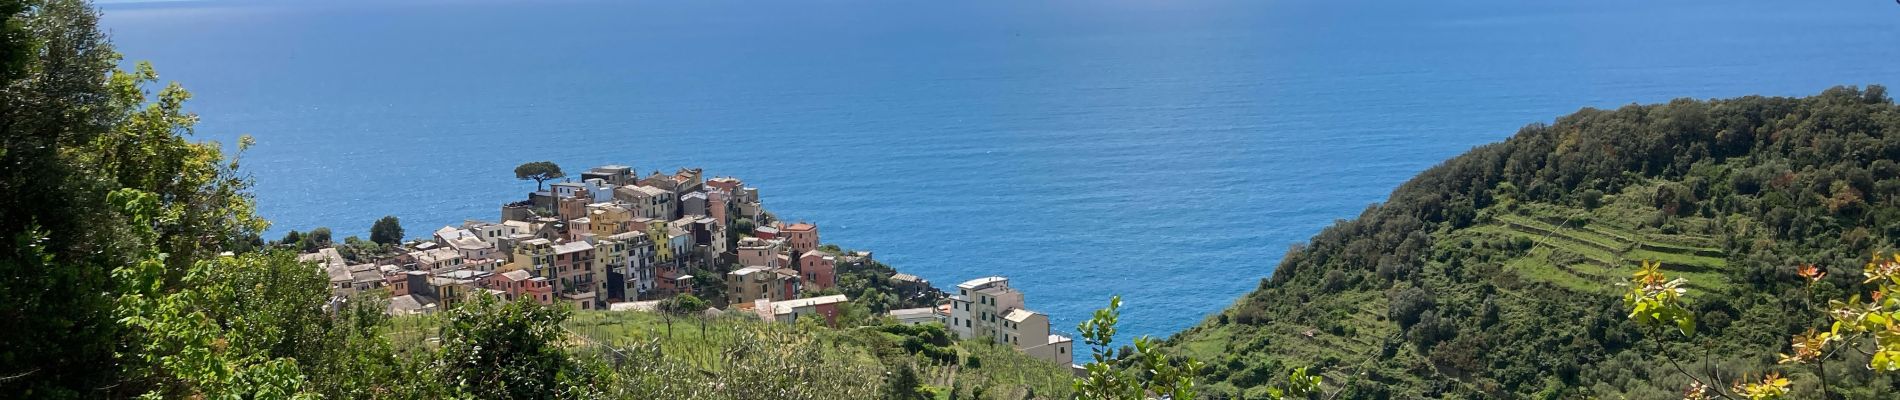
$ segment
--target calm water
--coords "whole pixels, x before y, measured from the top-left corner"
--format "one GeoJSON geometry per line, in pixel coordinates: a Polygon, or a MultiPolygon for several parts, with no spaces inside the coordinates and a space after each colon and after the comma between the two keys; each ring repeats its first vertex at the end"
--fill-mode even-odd
{"type": "Polygon", "coordinates": [[[819,221],[825,241],[875,250],[880,258],[946,286],[982,275],[1006,274],[1029,293],[1029,303],[1069,328],[1115,293],[1127,297],[1126,332],[1166,336],[1216,312],[1268,275],[1284,250],[1337,219],[1351,217],[1414,173],[1476,145],[1503,139],[1520,127],[1585,107],[1750,94],[1806,95],[1836,84],[1896,83],[1900,66],[1900,6],[1886,0],[1705,2],[1600,1],[1574,5],[1502,0],[1473,2],[844,0],[784,1],[663,1],[300,3],[175,2],[108,5],[105,20],[121,50],[195,91],[201,137],[229,142],[237,133],[255,134],[260,145],[244,156],[274,231],[329,226],[342,235],[364,233],[375,218],[393,213],[416,235],[468,218],[495,219],[499,203],[521,197],[534,186],[512,178],[514,164],[549,158],[575,171],[594,164],[623,163],[648,169],[698,166],[763,187],[768,207],[786,218],[819,221]]]}

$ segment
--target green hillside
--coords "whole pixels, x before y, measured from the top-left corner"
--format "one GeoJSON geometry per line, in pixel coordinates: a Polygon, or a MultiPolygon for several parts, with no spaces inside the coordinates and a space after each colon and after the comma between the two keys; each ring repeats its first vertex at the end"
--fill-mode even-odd
{"type": "MultiPolygon", "coordinates": [[[[861,385],[866,397],[875,397],[885,375],[899,368],[914,368],[924,385],[938,397],[950,397],[953,390],[966,397],[975,389],[994,398],[1024,398],[1032,393],[1039,398],[1066,398],[1073,376],[1066,366],[1035,359],[1018,351],[983,341],[957,341],[938,324],[916,326],[886,325],[835,329],[809,324],[795,327],[766,323],[750,316],[688,317],[668,323],[657,314],[632,312],[579,312],[563,326],[594,350],[642,348],[664,355],[648,366],[655,368],[682,368],[696,370],[709,387],[740,380],[750,372],[766,377],[784,375],[769,368],[753,369],[775,363],[734,357],[742,353],[783,357],[773,367],[807,370],[833,380],[831,386],[861,385]]],[[[686,398],[706,398],[714,393],[710,392],[686,395],[686,398]]],[[[653,371],[652,376],[679,376],[663,371],[653,371]]],[[[621,354],[599,354],[610,358],[621,354]]]]}
{"type": "MultiPolygon", "coordinates": [[[[1879,86],[1836,89],[1806,98],[1751,97],[1583,110],[1550,123],[1528,126],[1504,142],[1482,146],[1420,174],[1355,219],[1335,224],[1289,252],[1269,280],[1219,314],[1169,340],[1175,350],[1208,362],[1211,398],[1257,398],[1291,366],[1317,367],[1341,398],[1678,398],[1689,381],[1649,352],[1692,361],[1686,369],[1723,378],[1723,385],[1748,373],[1778,372],[1794,378],[1796,398],[1819,397],[1812,367],[1775,365],[1775,354],[1788,351],[1788,336],[1827,322],[1825,315],[1806,307],[1794,266],[1811,262],[1837,271],[1818,285],[1813,295],[1835,297],[1862,290],[1858,270],[1871,253],[1892,251],[1900,234],[1900,110],[1879,86]],[[1689,305],[1704,328],[1696,341],[1657,343],[1627,322],[1618,287],[1643,260],[1661,261],[1669,275],[1689,279],[1689,305]]],[[[1863,355],[1847,354],[1848,362],[1827,365],[1833,394],[1848,398],[1881,398],[1899,392],[1893,379],[1868,373],[1863,355]]]]}
{"type": "MultiPolygon", "coordinates": [[[[559,337],[576,358],[610,376],[595,394],[618,398],[883,398],[888,376],[906,368],[914,372],[924,390],[938,398],[981,396],[1004,399],[1069,398],[1073,376],[1066,365],[1052,364],[986,341],[958,341],[938,324],[911,326],[889,324],[833,329],[814,323],[791,325],[764,322],[750,315],[727,313],[711,315],[676,315],[648,312],[576,311],[559,324],[559,337]]],[[[404,353],[425,354],[436,352],[446,316],[416,315],[395,318],[388,326],[387,338],[404,353]]]]}

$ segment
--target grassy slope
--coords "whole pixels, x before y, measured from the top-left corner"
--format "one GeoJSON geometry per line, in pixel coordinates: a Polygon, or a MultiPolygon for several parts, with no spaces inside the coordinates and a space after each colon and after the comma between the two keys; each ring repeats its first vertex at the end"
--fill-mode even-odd
{"type": "MultiPolygon", "coordinates": [[[[960,364],[941,364],[911,356],[902,346],[903,336],[865,328],[834,329],[812,326],[790,327],[764,323],[754,318],[730,315],[716,318],[675,318],[670,327],[659,314],[640,312],[585,311],[577,313],[563,325],[587,342],[624,346],[647,340],[657,340],[666,353],[711,371],[714,362],[733,341],[749,337],[739,331],[761,328],[783,329],[815,339],[818,345],[828,347],[839,353],[854,355],[844,364],[823,365],[826,369],[879,371],[898,362],[914,362],[926,384],[938,388],[984,386],[991,394],[1001,394],[1005,398],[1021,398],[1026,391],[1033,390],[1039,397],[1066,398],[1072,376],[1066,367],[1031,358],[1014,350],[979,341],[955,342],[951,346],[960,356],[960,364]],[[979,360],[974,366],[968,361],[972,356],[979,360]]],[[[865,376],[869,380],[883,379],[878,376],[865,376]]]]}
{"type": "MultiPolygon", "coordinates": [[[[1072,376],[1066,367],[1034,359],[1012,349],[978,341],[953,342],[949,348],[957,352],[957,364],[937,363],[904,350],[905,337],[871,328],[833,329],[815,325],[793,326],[765,323],[749,316],[689,317],[663,318],[660,314],[643,312],[576,311],[562,326],[572,333],[569,345],[581,354],[593,354],[655,342],[668,363],[678,363],[713,376],[723,375],[729,364],[722,361],[740,340],[759,340],[760,332],[797,338],[798,345],[822,347],[828,360],[810,360],[811,367],[847,374],[859,374],[858,382],[882,382],[884,373],[901,363],[916,367],[924,383],[936,390],[940,398],[948,396],[948,389],[981,387],[993,398],[1022,399],[1032,391],[1037,398],[1067,398],[1072,376]]],[[[436,316],[408,316],[395,319],[389,338],[399,347],[429,346],[440,321],[436,316]]]]}

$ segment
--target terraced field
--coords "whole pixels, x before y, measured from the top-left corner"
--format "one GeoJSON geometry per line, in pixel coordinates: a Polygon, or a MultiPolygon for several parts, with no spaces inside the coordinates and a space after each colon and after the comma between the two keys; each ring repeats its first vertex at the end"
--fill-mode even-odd
{"type": "Polygon", "coordinates": [[[1640,232],[1613,222],[1569,222],[1554,218],[1541,218],[1512,214],[1496,215],[1491,223],[1466,229],[1467,234],[1492,237],[1528,239],[1535,244],[1526,255],[1505,262],[1506,267],[1523,275],[1582,292],[1605,292],[1617,290],[1611,283],[1620,281],[1644,260],[1661,261],[1665,269],[1690,280],[1691,293],[1719,292],[1727,288],[1726,263],[1720,250],[1712,247],[1715,238],[1693,235],[1668,235],[1640,232]]]}

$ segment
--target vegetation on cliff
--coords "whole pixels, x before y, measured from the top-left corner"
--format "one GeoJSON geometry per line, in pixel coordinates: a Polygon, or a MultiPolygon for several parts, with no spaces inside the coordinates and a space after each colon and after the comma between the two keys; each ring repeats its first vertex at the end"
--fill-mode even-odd
{"type": "MultiPolygon", "coordinates": [[[[1679,398],[1692,381],[1650,353],[1694,361],[1690,371],[1725,385],[1751,374],[1774,372],[1792,378],[1796,397],[1818,397],[1820,381],[1811,367],[1777,365],[1776,353],[1789,353],[1789,337],[1830,321],[1811,299],[1870,295],[1857,274],[1835,273],[1808,285],[1795,266],[1807,264],[1853,269],[1873,254],[1893,250],[1900,225],[1900,112],[1881,86],[1839,87],[1806,98],[1752,97],[1583,110],[1550,123],[1531,125],[1502,143],[1481,146],[1422,173],[1354,219],[1339,222],[1289,251],[1270,279],[1219,314],[1169,340],[1174,349],[1207,361],[1214,396],[1253,397],[1281,378],[1287,366],[1313,366],[1346,398],[1515,397],[1679,398]],[[1647,337],[1629,318],[1619,285],[1646,260],[1659,261],[1668,275],[1686,277],[1690,312],[1701,331],[1692,341],[1647,337]]],[[[1826,364],[1833,397],[1878,398],[1897,392],[1895,379],[1868,371],[1864,355],[1853,361],[1826,364]]]]}

